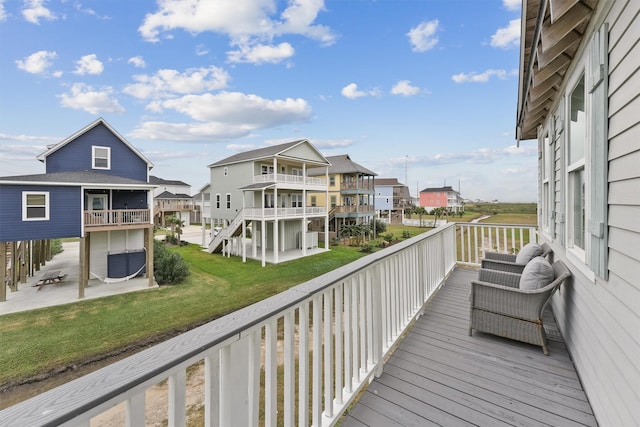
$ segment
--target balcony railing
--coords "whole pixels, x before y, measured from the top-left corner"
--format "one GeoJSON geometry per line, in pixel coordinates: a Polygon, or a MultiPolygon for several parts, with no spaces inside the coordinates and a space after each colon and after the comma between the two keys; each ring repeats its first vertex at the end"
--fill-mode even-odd
{"type": "Polygon", "coordinates": [[[327,207],[308,207],[304,208],[300,207],[292,208],[244,208],[245,219],[251,220],[270,219],[279,218],[279,219],[296,218],[300,218],[314,216],[323,216],[327,214],[327,207]]]}
{"type": "Polygon", "coordinates": [[[199,207],[193,203],[182,203],[178,202],[168,203],[156,203],[153,208],[157,211],[185,211],[194,210],[199,207]]]}
{"type": "Polygon", "coordinates": [[[277,174],[272,173],[268,174],[255,175],[253,179],[253,184],[276,182],[274,183],[289,184],[309,185],[316,186],[326,186],[327,182],[326,178],[306,177],[299,175],[281,174],[277,174]]]}
{"type": "Polygon", "coordinates": [[[352,182],[341,182],[340,187],[340,191],[351,190],[374,191],[374,182],[365,181],[365,182],[354,181],[352,182]]]}
{"type": "Polygon", "coordinates": [[[363,213],[371,213],[375,212],[375,205],[354,205],[346,206],[335,206],[335,214],[342,214],[363,213]]]}
{"type": "Polygon", "coordinates": [[[84,223],[85,227],[93,227],[116,226],[129,225],[145,223],[150,223],[150,209],[124,209],[120,210],[84,211],[84,223]]]}
{"type": "MultiPolygon", "coordinates": [[[[512,250],[537,237],[535,227],[493,224],[458,224],[450,223],[377,252],[262,301],[204,325],[0,412],[0,419],[7,425],[89,425],[92,418],[123,402],[127,425],[145,425],[145,393],[150,387],[166,381],[168,386],[168,426],[186,425],[186,404],[187,370],[198,363],[203,365],[204,396],[199,403],[203,408],[205,426],[257,426],[261,422],[266,426],[331,426],[338,422],[342,414],[372,377],[381,374],[384,361],[394,346],[421,313],[425,304],[456,265],[456,250],[459,262],[474,263],[480,251],[471,248],[512,250]]],[[[190,370],[188,375],[194,375],[199,370],[190,370]]]]}
{"type": "Polygon", "coordinates": [[[533,225],[529,226],[525,225],[501,224],[479,223],[458,223],[458,235],[457,239],[458,263],[475,266],[479,266],[486,251],[509,253],[517,253],[526,243],[538,241],[537,227],[533,225]]]}

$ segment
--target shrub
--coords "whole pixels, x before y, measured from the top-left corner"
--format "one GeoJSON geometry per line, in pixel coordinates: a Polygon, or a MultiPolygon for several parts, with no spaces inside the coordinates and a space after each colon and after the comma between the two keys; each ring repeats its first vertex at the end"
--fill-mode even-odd
{"type": "Polygon", "coordinates": [[[410,238],[411,236],[409,231],[407,230],[403,230],[402,233],[402,238],[405,239],[410,238]]]}
{"type": "Polygon", "coordinates": [[[384,240],[390,243],[393,241],[394,237],[392,233],[389,233],[382,236],[384,240]]]}
{"type": "Polygon", "coordinates": [[[387,228],[387,224],[384,221],[380,220],[376,220],[375,223],[375,227],[376,235],[379,235],[385,232],[387,228]]]}
{"type": "Polygon", "coordinates": [[[176,284],[182,281],[190,274],[188,265],[178,253],[173,252],[168,249],[160,241],[155,241],[154,246],[154,272],[155,278],[158,284],[176,284]]]}
{"type": "Polygon", "coordinates": [[[63,252],[62,243],[63,242],[59,239],[55,239],[51,240],[50,245],[51,256],[53,256],[62,252],[63,252]]]}
{"type": "Polygon", "coordinates": [[[364,253],[372,253],[374,249],[373,245],[369,243],[368,243],[361,245],[360,251],[364,253]]]}

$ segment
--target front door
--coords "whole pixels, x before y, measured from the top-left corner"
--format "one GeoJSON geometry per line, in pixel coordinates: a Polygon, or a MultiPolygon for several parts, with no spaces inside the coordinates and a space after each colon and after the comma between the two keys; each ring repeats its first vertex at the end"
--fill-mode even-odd
{"type": "Polygon", "coordinates": [[[88,210],[93,211],[99,211],[107,209],[107,194],[88,194],[88,210]]]}

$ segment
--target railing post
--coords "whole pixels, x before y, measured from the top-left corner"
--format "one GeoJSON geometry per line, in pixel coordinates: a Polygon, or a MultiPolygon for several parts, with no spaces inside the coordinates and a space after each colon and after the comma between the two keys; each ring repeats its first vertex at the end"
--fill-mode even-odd
{"type": "Polygon", "coordinates": [[[126,427],[133,427],[145,425],[145,394],[144,390],[139,391],[128,398],[126,402],[126,427]]]}
{"type": "Polygon", "coordinates": [[[298,315],[299,319],[298,323],[299,331],[298,355],[299,359],[298,368],[299,373],[298,378],[298,426],[309,426],[309,334],[309,317],[308,302],[304,302],[299,308],[298,315]]]}
{"type": "Polygon", "coordinates": [[[169,427],[183,426],[186,422],[186,369],[181,369],[169,377],[169,396],[168,421],[169,427]]]}
{"type": "Polygon", "coordinates": [[[205,398],[204,402],[205,418],[205,427],[213,427],[220,424],[220,405],[219,401],[220,397],[220,350],[214,350],[204,358],[205,366],[205,398]]]}

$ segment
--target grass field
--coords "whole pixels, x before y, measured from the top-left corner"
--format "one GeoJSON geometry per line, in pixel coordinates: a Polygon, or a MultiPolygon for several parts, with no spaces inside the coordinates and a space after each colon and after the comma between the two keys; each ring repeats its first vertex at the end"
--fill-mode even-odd
{"type": "Polygon", "coordinates": [[[176,249],[190,265],[191,275],[182,284],[53,307],[0,316],[0,390],[8,383],[25,379],[44,372],[118,349],[128,345],[208,321],[283,291],[293,286],[346,264],[365,255],[356,248],[339,246],[328,252],[277,265],[261,266],[260,262],[250,260],[244,265],[239,257],[226,258],[202,252],[198,246],[190,245],[176,249]]]}

